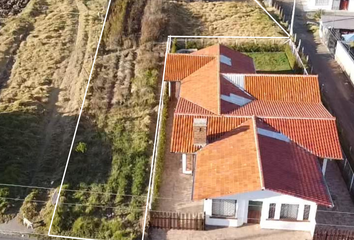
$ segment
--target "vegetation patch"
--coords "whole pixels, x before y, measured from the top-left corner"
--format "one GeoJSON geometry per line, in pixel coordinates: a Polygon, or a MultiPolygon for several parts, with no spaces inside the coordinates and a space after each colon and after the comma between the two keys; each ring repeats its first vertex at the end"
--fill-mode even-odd
{"type": "Polygon", "coordinates": [[[211,2],[197,1],[199,2],[181,3],[170,3],[169,12],[171,13],[170,20],[170,27],[169,31],[175,35],[183,34],[188,35],[226,36],[284,36],[285,33],[273,22],[261,8],[254,3],[248,2],[239,2],[221,1],[211,2]]]}
{"type": "Polygon", "coordinates": [[[266,73],[289,74],[293,73],[293,70],[290,65],[287,56],[284,52],[254,52],[250,53],[243,53],[253,58],[256,67],[256,71],[259,72],[266,73]]]}

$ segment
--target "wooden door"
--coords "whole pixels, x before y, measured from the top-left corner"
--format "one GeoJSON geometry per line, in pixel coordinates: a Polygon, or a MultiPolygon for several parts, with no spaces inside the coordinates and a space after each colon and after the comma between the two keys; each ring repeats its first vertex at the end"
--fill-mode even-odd
{"type": "Polygon", "coordinates": [[[256,223],[256,224],[260,223],[260,222],[262,207],[263,202],[259,201],[249,201],[248,212],[248,223],[256,223]]]}

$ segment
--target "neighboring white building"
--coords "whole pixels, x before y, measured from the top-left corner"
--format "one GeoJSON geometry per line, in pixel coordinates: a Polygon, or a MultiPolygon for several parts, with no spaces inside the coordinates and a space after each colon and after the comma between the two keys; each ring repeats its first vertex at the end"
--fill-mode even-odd
{"type": "Polygon", "coordinates": [[[305,4],[305,9],[310,11],[319,10],[325,10],[329,11],[333,10],[352,11],[354,11],[354,0],[308,0],[306,6],[305,4]]]}

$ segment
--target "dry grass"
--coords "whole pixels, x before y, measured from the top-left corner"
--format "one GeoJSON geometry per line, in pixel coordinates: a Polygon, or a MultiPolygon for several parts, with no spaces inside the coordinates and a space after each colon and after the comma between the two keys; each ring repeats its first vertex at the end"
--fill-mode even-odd
{"type": "Polygon", "coordinates": [[[283,34],[281,30],[266,14],[263,10],[254,4],[247,2],[194,2],[190,3],[170,3],[170,14],[171,24],[169,30],[171,34],[198,35],[229,36],[282,36],[283,34]]]}

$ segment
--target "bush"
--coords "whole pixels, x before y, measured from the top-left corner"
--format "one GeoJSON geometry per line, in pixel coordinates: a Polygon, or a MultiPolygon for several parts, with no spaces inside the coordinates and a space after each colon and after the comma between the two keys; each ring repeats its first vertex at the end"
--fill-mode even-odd
{"type": "Polygon", "coordinates": [[[154,206],[156,203],[156,199],[157,199],[161,183],[164,164],[164,160],[165,156],[164,156],[166,145],[166,129],[168,114],[168,102],[169,98],[167,92],[167,88],[164,97],[164,107],[162,111],[162,118],[161,122],[160,135],[157,152],[156,164],[154,184],[154,191],[153,195],[154,197],[152,201],[154,206]]]}
{"type": "Polygon", "coordinates": [[[79,142],[75,149],[75,151],[81,153],[85,153],[87,150],[87,144],[83,142],[79,142]]]}
{"type": "Polygon", "coordinates": [[[253,43],[246,43],[235,45],[230,46],[232,49],[241,52],[283,52],[285,47],[284,46],[283,44],[273,44],[261,43],[257,43],[251,42],[253,43]]]}
{"type": "Polygon", "coordinates": [[[297,63],[296,58],[292,52],[292,51],[289,45],[286,45],[285,48],[285,52],[289,62],[290,66],[296,74],[297,73],[298,73],[302,71],[301,67],[299,67],[297,63]]]}
{"type": "Polygon", "coordinates": [[[162,36],[167,22],[167,18],[165,14],[163,13],[164,9],[164,1],[162,0],[148,0],[142,21],[141,35],[141,39],[140,40],[141,44],[152,41],[156,41],[162,36]]]}
{"type": "Polygon", "coordinates": [[[0,215],[4,214],[5,213],[9,206],[9,202],[5,199],[3,199],[9,196],[9,189],[7,188],[0,188],[0,215]]]}
{"type": "Polygon", "coordinates": [[[24,202],[20,209],[20,219],[22,219],[24,217],[31,221],[33,221],[36,216],[38,216],[38,203],[34,201],[37,200],[38,200],[39,191],[38,190],[34,190],[26,197],[24,202]]]}

